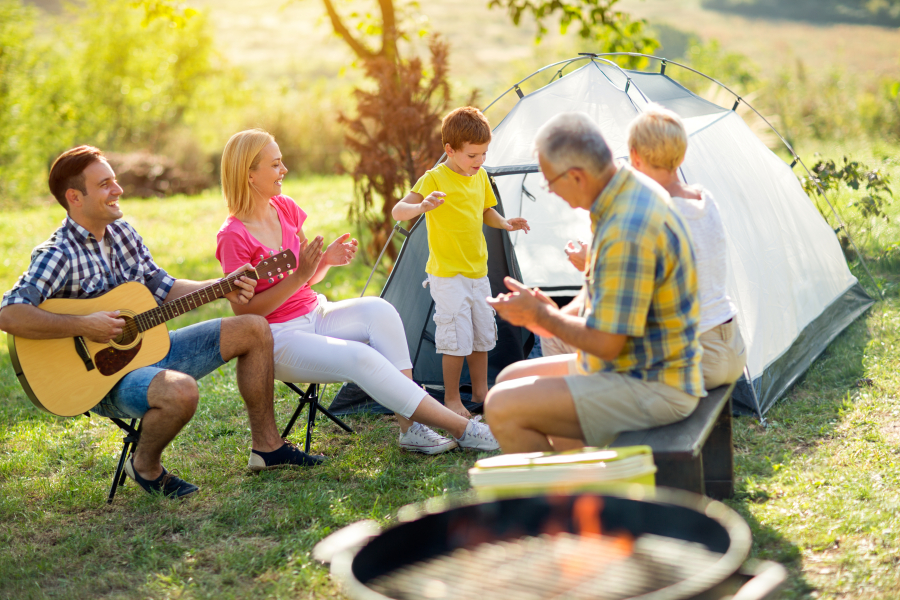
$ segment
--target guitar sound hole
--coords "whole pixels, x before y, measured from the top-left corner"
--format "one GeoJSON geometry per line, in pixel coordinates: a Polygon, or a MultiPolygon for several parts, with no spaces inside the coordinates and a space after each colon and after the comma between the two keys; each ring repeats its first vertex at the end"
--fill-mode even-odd
{"type": "Polygon", "coordinates": [[[132,343],[139,336],[139,331],[136,323],[132,317],[120,315],[120,318],[125,319],[125,325],[121,334],[112,340],[119,345],[126,346],[132,343]]]}

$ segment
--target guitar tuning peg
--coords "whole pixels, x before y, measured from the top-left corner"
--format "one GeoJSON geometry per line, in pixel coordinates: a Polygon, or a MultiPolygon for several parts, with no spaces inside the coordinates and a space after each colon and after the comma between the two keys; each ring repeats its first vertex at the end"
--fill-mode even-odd
{"type": "Polygon", "coordinates": [[[260,260],[264,260],[264,255],[262,254],[260,254],[259,257],[260,260]]]}
{"type": "Polygon", "coordinates": [[[281,245],[279,248],[279,251],[283,251],[284,249],[283,245],[282,247],[281,245]]]}
{"type": "Polygon", "coordinates": [[[279,273],[283,272],[282,271],[282,269],[278,268],[277,271],[279,273]]]}
{"type": "Polygon", "coordinates": [[[284,278],[284,274],[279,274],[278,277],[278,279],[282,279],[284,278]]]}
{"type": "Polygon", "coordinates": [[[293,268],[288,270],[288,275],[292,275],[294,272],[293,268]]]}
{"type": "Polygon", "coordinates": [[[274,279],[270,277],[267,282],[271,284],[274,283],[274,279]]]}
{"type": "Polygon", "coordinates": [[[273,256],[274,255],[274,251],[270,250],[269,252],[269,256],[273,256]]]}
{"type": "Polygon", "coordinates": [[[266,273],[268,274],[267,275],[271,277],[274,274],[270,271],[266,273]]]}

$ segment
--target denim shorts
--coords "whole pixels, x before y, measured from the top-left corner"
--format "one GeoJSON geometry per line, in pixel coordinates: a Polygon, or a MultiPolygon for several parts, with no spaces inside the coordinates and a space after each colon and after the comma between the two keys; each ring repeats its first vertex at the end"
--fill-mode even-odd
{"type": "Polygon", "coordinates": [[[91,412],[104,417],[129,418],[142,418],[149,409],[147,394],[150,383],[158,373],[168,370],[184,373],[198,380],[225,364],[221,356],[220,343],[221,319],[214,319],[169,332],[170,342],[170,350],[166,357],[156,364],[134,370],[119,381],[91,412]]]}

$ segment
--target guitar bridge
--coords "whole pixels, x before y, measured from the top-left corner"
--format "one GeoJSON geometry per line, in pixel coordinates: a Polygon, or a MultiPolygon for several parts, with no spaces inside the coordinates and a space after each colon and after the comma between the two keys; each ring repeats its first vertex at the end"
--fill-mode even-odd
{"type": "Polygon", "coordinates": [[[77,335],[74,339],[76,352],[83,361],[87,371],[95,370],[95,366],[83,337],[77,335]]]}

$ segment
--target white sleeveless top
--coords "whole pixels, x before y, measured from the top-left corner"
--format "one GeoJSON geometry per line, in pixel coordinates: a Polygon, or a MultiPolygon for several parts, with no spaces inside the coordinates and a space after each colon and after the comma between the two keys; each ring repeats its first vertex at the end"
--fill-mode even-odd
{"type": "Polygon", "coordinates": [[[694,248],[700,300],[701,304],[699,333],[703,333],[733,318],[737,313],[736,307],[725,290],[728,268],[725,232],[717,204],[708,190],[697,186],[702,198],[698,200],[672,196],[673,203],[683,218],[690,231],[694,248]]]}

